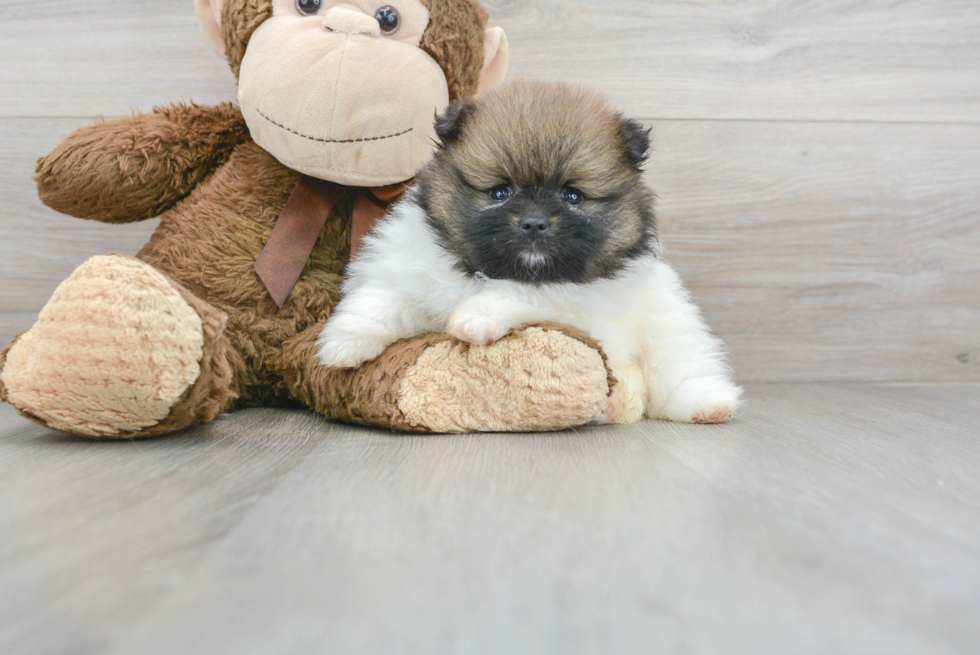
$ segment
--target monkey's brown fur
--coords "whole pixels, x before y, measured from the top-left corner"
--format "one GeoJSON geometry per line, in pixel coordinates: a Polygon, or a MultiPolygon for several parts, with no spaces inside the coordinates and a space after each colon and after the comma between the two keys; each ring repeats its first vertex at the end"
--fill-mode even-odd
{"type": "MultiPolygon", "coordinates": [[[[430,13],[430,26],[424,36],[420,47],[441,64],[446,75],[451,97],[454,101],[472,96],[476,92],[483,60],[483,31],[489,17],[485,8],[472,0],[421,0],[430,13]]],[[[234,74],[238,76],[241,62],[251,35],[259,25],[272,15],[272,0],[237,0],[227,2],[222,8],[222,24],[228,60],[234,74]]]]}
{"type": "MultiPolygon", "coordinates": [[[[451,429],[409,421],[398,405],[406,374],[425,350],[450,338],[439,334],[393,345],[382,357],[357,370],[326,369],[317,362],[315,341],[331,309],[340,299],[340,287],[350,248],[350,218],[355,189],[346,189],[327,221],[302,276],[282,310],[278,308],[252,269],[299,177],[252,141],[239,110],[230,103],[210,108],[189,104],[157,108],[150,114],[99,124],[77,131],[37,164],[36,180],[41,200],[54,209],[80,218],[121,224],[161,216],[160,226],[136,258],[164,275],[201,319],[200,377],[178,398],[169,415],[154,425],[136,430],[58,427],[66,432],[109,438],[159,436],[210,420],[236,406],[304,404],[332,418],[408,431],[451,429]]],[[[445,69],[453,102],[475,93],[483,61],[483,42],[487,13],[475,0],[423,0],[432,17],[421,46],[445,69]]],[[[571,398],[570,406],[585,408],[561,418],[536,419],[533,405],[518,429],[557,429],[586,422],[603,411],[609,371],[600,355],[593,361],[546,361],[546,355],[528,351],[528,371],[536,366],[551,376],[570,376],[597,381],[591,396],[571,398]]],[[[272,13],[270,0],[227,0],[223,9],[223,28],[228,59],[236,76],[251,33],[272,13]]],[[[597,344],[576,332],[548,325],[553,340],[575,340],[597,351],[597,344]]],[[[467,376],[467,370],[439,372],[451,389],[454,375],[467,376]]],[[[22,414],[45,424],[31,407],[19,405],[22,414]]],[[[0,398],[14,403],[12,390],[0,385],[0,398]]],[[[16,342],[0,355],[0,372],[7,359],[16,342]]]]}

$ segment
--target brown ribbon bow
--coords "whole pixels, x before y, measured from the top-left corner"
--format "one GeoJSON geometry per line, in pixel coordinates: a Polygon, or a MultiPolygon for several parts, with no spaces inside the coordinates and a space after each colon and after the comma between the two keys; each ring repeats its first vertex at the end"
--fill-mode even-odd
{"type": "MultiPolygon", "coordinates": [[[[255,270],[279,308],[282,308],[300,277],[331,211],[340,197],[342,186],[337,184],[302,175],[278,219],[270,237],[255,265],[255,270]]],[[[365,238],[384,215],[390,203],[398,199],[413,180],[404,183],[361,189],[354,202],[352,217],[351,242],[351,261],[355,258],[365,238]]]]}

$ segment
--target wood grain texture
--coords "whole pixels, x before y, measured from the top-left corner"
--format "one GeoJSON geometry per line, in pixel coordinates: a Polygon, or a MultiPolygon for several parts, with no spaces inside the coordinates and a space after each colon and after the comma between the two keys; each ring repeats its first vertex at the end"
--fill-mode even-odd
{"type": "Polygon", "coordinates": [[[670,260],[678,267],[715,330],[730,344],[736,371],[746,380],[933,381],[980,380],[980,163],[980,128],[969,126],[699,122],[655,123],[656,151],[648,167],[650,180],[659,193],[663,238],[670,260]]]}
{"type": "Polygon", "coordinates": [[[895,0],[796,2],[760,0],[733,2],[714,0],[665,2],[646,0],[589,2],[583,0],[488,1],[494,20],[505,26],[513,43],[516,74],[574,80],[604,90],[630,113],[655,118],[722,119],[839,120],[978,122],[980,115],[980,6],[969,0],[895,0]]]}
{"type": "Polygon", "coordinates": [[[20,331],[30,326],[36,313],[46,302],[60,282],[91,256],[113,252],[134,255],[146,242],[158,223],[157,219],[126,225],[110,225],[61,215],[43,206],[38,198],[32,178],[37,158],[49,152],[75,129],[92,123],[92,119],[0,119],[0,221],[0,340],[9,341],[10,330],[20,331]]]}
{"type": "Polygon", "coordinates": [[[980,637],[980,443],[976,434],[980,386],[754,385],[747,411],[730,426],[685,426],[654,422],[533,436],[400,437],[328,423],[303,412],[247,411],[181,437],[141,443],[94,443],[66,439],[0,411],[0,650],[21,655],[111,653],[439,653],[809,653],[972,654],[980,637]]]}
{"type": "MultiPolygon", "coordinates": [[[[781,385],[750,385],[748,410],[731,426],[651,424],[532,436],[399,437],[328,423],[306,412],[248,411],[170,439],[136,443],[81,443],[33,426],[0,405],[0,652],[27,655],[118,653],[561,653],[974,653],[980,640],[980,386],[781,385]]],[[[971,0],[683,1],[487,0],[494,18],[511,36],[513,74],[583,82],[608,94],[630,114],[654,124],[657,150],[649,166],[669,255],[717,332],[729,342],[742,380],[980,380],[980,6],[971,0]]],[[[156,222],[111,227],[59,216],[39,205],[30,179],[35,159],[96,115],[117,116],[182,99],[211,103],[235,98],[234,78],[199,36],[190,0],[64,0],[54,5],[0,0],[0,345],[30,324],[57,284],[92,254],[138,251],[156,222]]]]}
{"type": "Polygon", "coordinates": [[[122,116],[134,109],[149,110],[152,106],[183,100],[211,104],[236,98],[235,80],[227,65],[207,45],[197,26],[193,0],[157,0],[153,2],[127,2],[123,0],[64,0],[55,6],[41,7],[36,3],[13,0],[0,0],[0,60],[7,62],[0,71],[0,117],[33,117],[122,116]]]}
{"type": "MultiPolygon", "coordinates": [[[[670,261],[679,268],[713,328],[729,343],[738,375],[748,381],[943,381],[980,379],[980,202],[980,127],[970,126],[674,121],[654,121],[655,148],[647,176],[659,195],[662,233],[670,261]]],[[[60,216],[40,205],[30,179],[34,160],[80,123],[74,119],[0,119],[0,155],[11,164],[0,172],[0,213],[5,237],[0,244],[0,340],[28,327],[55,287],[89,256],[111,251],[134,254],[146,240],[157,222],[114,227],[60,216]]]]}
{"type": "MultiPolygon", "coordinates": [[[[584,0],[499,0],[487,2],[495,24],[503,26],[511,36],[514,74],[581,81],[607,92],[630,113],[654,118],[931,121],[978,122],[980,111],[980,10],[973,0],[825,0],[821,2],[724,1],[584,0]]],[[[117,115],[184,98],[208,103],[234,97],[233,80],[226,66],[208,50],[198,33],[190,0],[159,0],[147,3],[112,0],[63,0],[54,8],[42,10],[21,0],[0,0],[0,112],[0,116],[58,116],[117,115]]]]}
{"type": "Polygon", "coordinates": [[[4,405],[0,410],[0,467],[3,471],[0,524],[0,653],[101,653],[148,609],[182,583],[182,574],[195,566],[207,548],[217,541],[301,460],[317,444],[313,438],[323,423],[313,414],[246,413],[184,436],[152,442],[129,443],[121,450],[108,443],[86,443],[42,429],[36,430],[4,405]]]}
{"type": "MultiPolygon", "coordinates": [[[[607,93],[631,115],[653,122],[657,147],[648,176],[659,194],[665,244],[717,332],[730,343],[736,369],[744,380],[980,381],[980,210],[980,120],[980,6],[965,0],[792,3],[755,0],[743,3],[531,0],[524,2],[488,2],[494,21],[507,28],[513,47],[513,74],[582,81],[607,93]]],[[[181,99],[215,102],[235,98],[232,75],[200,38],[189,0],[136,3],[111,0],[63,0],[54,15],[14,0],[0,1],[0,112],[0,343],[26,327],[60,281],[89,256],[106,252],[136,253],[156,223],[109,227],[57,216],[39,205],[30,179],[35,159],[96,114],[118,115],[181,99]]]]}

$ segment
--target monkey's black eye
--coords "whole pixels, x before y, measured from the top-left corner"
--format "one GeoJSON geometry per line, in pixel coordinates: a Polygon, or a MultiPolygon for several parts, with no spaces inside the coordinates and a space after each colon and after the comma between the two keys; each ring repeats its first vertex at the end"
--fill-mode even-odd
{"type": "Polygon", "coordinates": [[[502,185],[491,189],[489,194],[492,202],[499,203],[503,203],[510,199],[514,194],[513,188],[508,185],[502,185]]]}
{"type": "Polygon", "coordinates": [[[578,206],[582,204],[584,200],[584,195],[576,189],[569,187],[562,190],[561,199],[565,202],[573,206],[578,206]]]}
{"type": "Polygon", "coordinates": [[[322,7],[323,4],[323,0],[296,0],[296,6],[299,13],[306,15],[314,15],[318,13],[322,7]]]}
{"type": "Polygon", "coordinates": [[[390,5],[386,5],[377,10],[375,17],[381,28],[382,33],[389,35],[394,34],[398,29],[400,25],[400,17],[398,11],[390,5]]]}

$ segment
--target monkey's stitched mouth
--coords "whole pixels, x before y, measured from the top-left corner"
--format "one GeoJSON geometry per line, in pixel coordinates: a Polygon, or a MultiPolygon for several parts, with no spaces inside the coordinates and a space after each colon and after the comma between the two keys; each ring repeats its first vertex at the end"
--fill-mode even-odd
{"type": "Polygon", "coordinates": [[[383,136],[367,137],[352,139],[341,140],[320,138],[304,134],[286,126],[274,120],[265,114],[261,110],[255,109],[259,115],[272,124],[288,132],[309,140],[322,143],[335,144],[347,144],[379,141],[399,137],[414,131],[413,127],[397,133],[383,136]]]}

